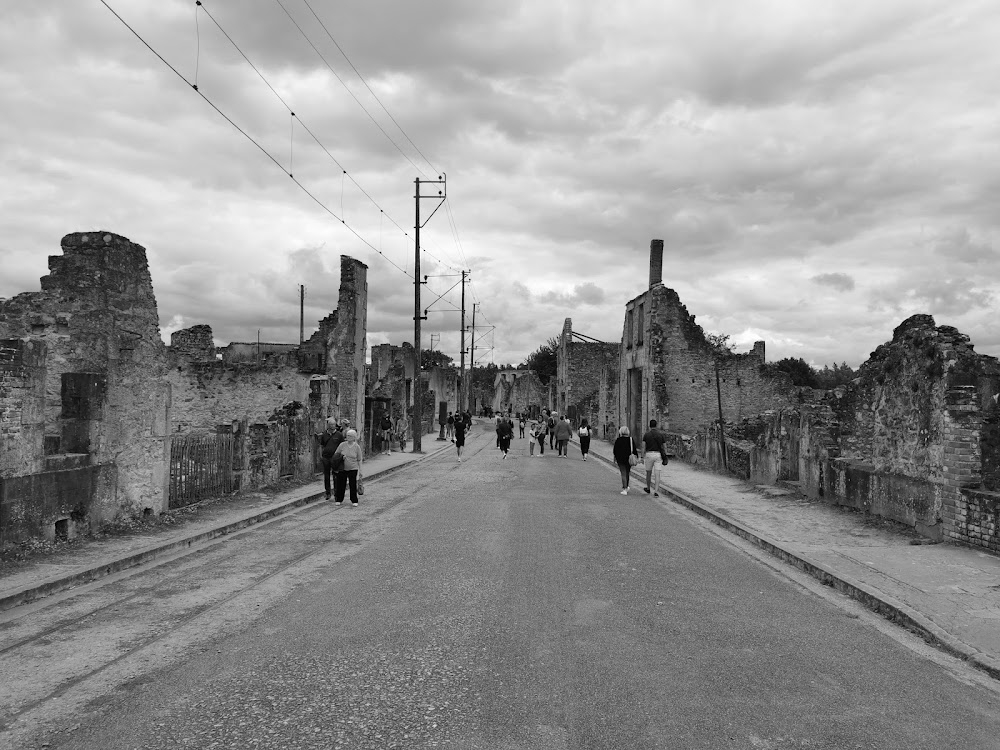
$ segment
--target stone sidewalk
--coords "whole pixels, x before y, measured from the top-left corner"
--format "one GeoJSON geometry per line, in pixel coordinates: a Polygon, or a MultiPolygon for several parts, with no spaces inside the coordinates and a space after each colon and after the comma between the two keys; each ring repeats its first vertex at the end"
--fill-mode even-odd
{"type": "MultiPolygon", "coordinates": [[[[188,547],[228,534],[280,515],[324,497],[322,478],[291,490],[268,493],[251,493],[228,502],[209,503],[198,509],[198,516],[175,527],[154,527],[147,532],[86,541],[78,548],[30,561],[7,574],[0,575],[0,612],[51,594],[107,576],[122,570],[180,553],[188,547]]],[[[427,458],[443,450],[455,450],[451,442],[437,440],[435,435],[426,435],[422,441],[423,454],[395,451],[390,455],[375,455],[365,461],[362,474],[368,480],[383,476],[404,466],[427,458]]]]}
{"type": "MultiPolygon", "coordinates": [[[[865,518],[863,514],[806,497],[793,490],[770,486],[754,486],[732,476],[723,475],[676,460],[670,462],[661,479],[660,501],[667,499],[680,504],[854,598],[885,617],[921,634],[925,638],[1000,680],[1000,558],[973,549],[944,543],[931,544],[893,524],[865,518]]],[[[641,465],[634,469],[628,497],[637,500],[652,498],[644,493],[645,471],[641,465]]],[[[591,445],[591,455],[612,464],[612,445],[596,438],[591,445]]],[[[571,460],[579,460],[578,444],[575,440],[571,460]]]]}

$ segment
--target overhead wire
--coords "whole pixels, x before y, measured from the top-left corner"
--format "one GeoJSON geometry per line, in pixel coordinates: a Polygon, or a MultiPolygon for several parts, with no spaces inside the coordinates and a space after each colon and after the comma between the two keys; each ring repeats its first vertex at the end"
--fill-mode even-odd
{"type": "MultiPolygon", "coordinates": [[[[385,211],[371,195],[336,158],[301,118],[295,114],[291,106],[276,90],[258,68],[243,51],[237,43],[205,6],[203,0],[199,0],[198,4],[232,45],[282,104],[324,152],[342,172],[343,177],[348,178],[368,200],[406,237],[410,237],[409,233],[389,214],[385,211]]],[[[287,10],[280,0],[275,0],[298,30],[331,71],[345,87],[359,105],[379,129],[421,174],[425,174],[393,141],[346,85],[322,54],[312,43],[304,31],[287,10]]],[[[423,252],[452,270],[458,270],[429,251],[426,247],[421,247],[423,252]]],[[[341,195],[341,213],[344,214],[342,188],[341,195]]]]}
{"type": "Polygon", "coordinates": [[[304,31],[280,0],[275,0],[302,35],[331,72],[351,95],[373,123],[414,168],[423,175],[427,175],[396,143],[369,111],[364,106],[347,84],[330,64],[304,31]]]}
{"type": "Polygon", "coordinates": [[[401,268],[380,250],[376,247],[320,200],[296,178],[265,148],[214,103],[197,85],[192,83],[154,48],[119,14],[104,0],[99,0],[120,22],[170,70],[190,87],[210,106],[234,128],[248,140],[280,169],[291,178],[294,183],[310,198],[337,220],[363,243],[383,257],[388,262],[412,280],[413,276],[401,268]]]}
{"type": "MultiPolygon", "coordinates": [[[[290,143],[289,159],[290,165],[287,170],[276,157],[240,126],[200,89],[197,82],[193,83],[161,54],[105,0],[101,0],[102,4],[151,52],[174,74],[197,93],[211,107],[237,131],[249,141],[277,167],[283,171],[311,200],[350,231],[358,240],[381,256],[391,265],[410,279],[415,278],[408,270],[404,269],[347,223],[343,215],[339,215],[320,199],[295,176],[291,168],[292,151],[290,143]]],[[[345,168],[277,91],[231,36],[205,6],[203,1],[197,0],[196,5],[196,24],[197,44],[196,75],[200,68],[200,26],[197,21],[197,11],[200,7],[290,114],[293,131],[296,120],[338,168],[380,212],[380,217],[385,217],[406,237],[412,240],[409,234],[391,215],[387,213],[359,182],[345,168]]],[[[422,245],[421,251],[446,267],[456,272],[461,271],[439,257],[422,245]]],[[[448,205],[446,211],[454,233],[455,229],[453,213],[448,205]]],[[[419,169],[408,157],[413,167],[419,169]]]]}
{"type": "Polygon", "coordinates": [[[338,43],[329,30],[326,25],[318,15],[307,0],[303,0],[303,2],[312,14],[341,54],[351,67],[375,100],[382,108],[393,123],[399,130],[415,150],[431,168],[433,172],[440,174],[440,172],[420,150],[405,131],[399,124],[388,110],[351,60],[338,43]]]}

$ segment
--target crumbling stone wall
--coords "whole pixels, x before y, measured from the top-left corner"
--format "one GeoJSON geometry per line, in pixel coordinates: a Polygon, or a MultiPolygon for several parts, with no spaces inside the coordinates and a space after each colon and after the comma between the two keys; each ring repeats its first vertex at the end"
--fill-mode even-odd
{"type": "Polygon", "coordinates": [[[69,522],[68,533],[86,532],[124,512],[141,512],[144,507],[156,512],[166,507],[166,451],[171,393],[165,377],[165,352],[159,333],[157,309],[144,248],[110,232],[72,233],[61,239],[62,255],[49,257],[49,274],[41,279],[41,291],[20,294],[0,304],[0,336],[10,353],[0,394],[0,402],[19,403],[20,432],[0,431],[0,544],[10,544],[37,534],[52,535],[55,522],[69,522]],[[49,491],[56,486],[75,487],[72,493],[49,491]],[[27,441],[17,448],[9,445],[14,441],[27,441]]]}
{"type": "Polygon", "coordinates": [[[719,402],[721,397],[723,419],[736,422],[743,417],[788,406],[795,402],[796,391],[786,373],[770,373],[764,366],[764,342],[757,342],[751,352],[742,354],[721,351],[709,343],[702,328],[689,313],[674,290],[659,284],[627,303],[619,384],[620,402],[617,421],[630,427],[631,431],[641,430],[652,418],[676,433],[691,434],[707,430],[709,425],[719,419],[719,402]]]}
{"type": "MultiPolygon", "coordinates": [[[[912,526],[926,536],[969,544],[997,551],[998,539],[994,518],[1000,499],[991,476],[999,458],[992,419],[1000,387],[1000,368],[995,358],[976,354],[968,338],[952,327],[935,325],[932,317],[919,314],[906,320],[894,331],[892,340],[879,347],[861,367],[856,381],[827,393],[800,388],[798,406],[753,416],[725,427],[729,470],[754,482],[793,481],[807,494],[912,526]]],[[[715,426],[689,441],[686,457],[721,467],[723,463],[715,426]]]]}
{"type": "Polygon", "coordinates": [[[337,355],[331,357],[327,364],[327,375],[338,380],[338,416],[349,419],[352,425],[364,424],[364,405],[367,344],[367,265],[347,256],[341,255],[341,277],[336,325],[329,331],[326,350],[337,355]]]}
{"type": "Polygon", "coordinates": [[[366,265],[342,255],[340,309],[320,323],[320,330],[304,346],[270,344],[258,363],[257,344],[216,349],[209,326],[198,326],[173,334],[169,354],[160,337],[158,314],[144,248],[108,232],[70,234],[62,239],[63,255],[49,257],[50,274],[41,279],[41,289],[0,302],[0,545],[14,544],[32,536],[87,533],[119,515],[161,511],[168,508],[171,436],[228,431],[240,435],[233,468],[241,486],[254,486],[299,472],[314,470],[312,435],[326,416],[345,416],[360,425],[363,414],[367,290],[366,265]]]}
{"type": "Polygon", "coordinates": [[[491,406],[494,412],[507,413],[527,413],[536,414],[547,402],[547,387],[542,384],[534,370],[512,368],[499,370],[495,376],[491,406]]]}
{"type": "Polygon", "coordinates": [[[573,341],[572,320],[566,317],[560,337],[557,358],[556,409],[561,413],[568,413],[576,425],[585,417],[592,425],[601,418],[600,395],[603,370],[607,366],[620,364],[621,344],[615,343],[573,341]]]}

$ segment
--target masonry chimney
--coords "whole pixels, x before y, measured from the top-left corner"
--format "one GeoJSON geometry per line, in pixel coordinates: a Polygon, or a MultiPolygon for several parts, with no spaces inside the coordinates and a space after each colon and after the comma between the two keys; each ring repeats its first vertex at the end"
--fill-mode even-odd
{"type": "Polygon", "coordinates": [[[663,251],[664,240],[660,239],[652,239],[650,247],[649,284],[649,288],[662,284],[662,273],[663,251]]]}

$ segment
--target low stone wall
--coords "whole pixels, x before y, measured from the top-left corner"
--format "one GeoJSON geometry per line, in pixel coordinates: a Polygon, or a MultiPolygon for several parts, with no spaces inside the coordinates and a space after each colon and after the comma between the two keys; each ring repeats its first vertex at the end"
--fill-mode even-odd
{"type": "Polygon", "coordinates": [[[950,541],[983,548],[994,554],[1000,554],[1000,492],[977,489],[962,489],[961,494],[961,501],[953,505],[948,505],[942,510],[949,527],[945,537],[950,541]]]}

